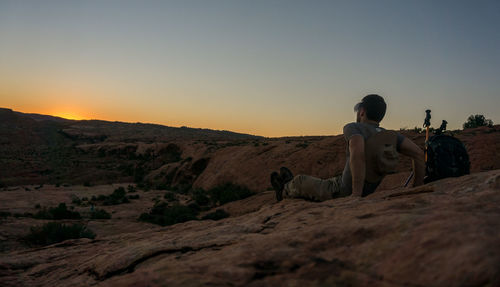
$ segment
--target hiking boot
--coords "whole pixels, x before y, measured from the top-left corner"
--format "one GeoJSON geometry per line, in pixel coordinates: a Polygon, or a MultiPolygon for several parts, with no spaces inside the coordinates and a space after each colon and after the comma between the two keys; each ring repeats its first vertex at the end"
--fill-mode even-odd
{"type": "Polygon", "coordinates": [[[270,177],[272,186],[275,191],[275,193],[277,201],[281,201],[283,198],[283,192],[284,186],[283,181],[280,175],[276,172],[272,172],[270,177]]]}
{"type": "Polygon", "coordinates": [[[294,177],[292,173],[289,169],[285,167],[281,167],[280,170],[280,177],[281,177],[283,181],[283,185],[284,185],[293,179],[293,177],[294,177]]]}

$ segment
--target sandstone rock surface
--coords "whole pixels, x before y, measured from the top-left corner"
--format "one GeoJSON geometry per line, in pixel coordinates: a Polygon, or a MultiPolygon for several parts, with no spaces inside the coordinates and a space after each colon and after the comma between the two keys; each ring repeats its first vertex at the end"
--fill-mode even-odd
{"type": "Polygon", "coordinates": [[[500,280],[500,169],[462,177],[442,180],[417,188],[380,191],[363,199],[345,198],[318,203],[289,199],[276,203],[270,190],[227,205],[232,217],[219,221],[192,221],[167,227],[153,227],[142,230],[98,237],[94,240],[86,239],[69,240],[49,246],[0,254],[0,280],[3,286],[277,286],[499,286],[500,280]]]}

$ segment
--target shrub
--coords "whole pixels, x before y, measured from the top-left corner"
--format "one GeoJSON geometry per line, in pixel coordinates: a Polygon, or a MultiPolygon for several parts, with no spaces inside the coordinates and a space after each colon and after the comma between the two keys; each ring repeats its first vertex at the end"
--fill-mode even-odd
{"type": "Polygon", "coordinates": [[[181,205],[176,205],[169,207],[167,203],[163,202],[162,203],[156,204],[149,213],[142,213],[139,218],[139,220],[148,222],[156,224],[163,226],[171,225],[197,219],[196,217],[198,212],[189,207],[181,205]]]}
{"type": "Polygon", "coordinates": [[[129,195],[128,198],[131,199],[138,199],[141,197],[137,194],[135,195],[129,195]]]}
{"type": "Polygon", "coordinates": [[[168,202],[177,201],[177,199],[176,195],[172,192],[169,192],[165,193],[164,197],[168,202]]]}
{"type": "Polygon", "coordinates": [[[485,115],[481,115],[475,114],[477,115],[470,115],[467,120],[463,125],[464,130],[465,129],[470,128],[474,128],[484,126],[491,127],[493,126],[493,122],[491,119],[487,119],[483,116],[485,115]]]}
{"type": "Polygon", "coordinates": [[[209,194],[213,203],[222,205],[226,203],[246,198],[255,194],[255,193],[251,191],[247,188],[243,186],[237,185],[230,183],[226,183],[226,184],[216,187],[208,191],[208,195],[209,194]]]}
{"type": "Polygon", "coordinates": [[[7,212],[1,211],[0,213],[0,217],[6,217],[11,216],[13,215],[9,212],[7,212]]]}
{"type": "Polygon", "coordinates": [[[91,219],[109,219],[111,218],[111,214],[110,214],[103,209],[97,209],[91,213],[91,219]]]}
{"type": "Polygon", "coordinates": [[[181,194],[186,194],[193,189],[191,184],[179,184],[181,185],[177,185],[173,190],[174,191],[181,194]]]}
{"type": "Polygon", "coordinates": [[[82,184],[86,187],[90,187],[91,185],[92,184],[88,181],[86,181],[82,184]]]}
{"type": "Polygon", "coordinates": [[[36,210],[37,209],[40,209],[41,207],[41,205],[39,203],[35,205],[36,210]]]}
{"type": "Polygon", "coordinates": [[[157,190],[168,190],[170,187],[165,183],[159,183],[161,184],[157,184],[156,187],[157,190]]]}
{"type": "Polygon", "coordinates": [[[206,206],[210,204],[210,199],[207,195],[205,191],[202,189],[195,189],[197,190],[193,190],[193,200],[200,206],[206,206]]]}
{"type": "Polygon", "coordinates": [[[38,245],[47,245],[60,242],[69,239],[83,238],[87,238],[94,239],[96,235],[93,231],[89,229],[85,226],[81,224],[66,225],[64,224],[54,222],[50,222],[40,227],[32,227],[29,235],[24,238],[31,244],[38,245]]]}
{"type": "Polygon", "coordinates": [[[61,203],[56,207],[52,207],[48,209],[44,208],[36,213],[33,217],[39,219],[52,219],[56,220],[63,219],[80,219],[81,217],[79,213],[67,209],[67,207],[65,203],[61,203]]]}
{"type": "Polygon", "coordinates": [[[107,196],[105,195],[100,195],[97,197],[97,201],[103,201],[103,203],[102,204],[107,206],[112,205],[116,205],[124,203],[128,203],[130,202],[128,198],[126,196],[126,192],[124,188],[123,187],[119,187],[113,191],[113,193],[107,196]]]}
{"type": "Polygon", "coordinates": [[[200,207],[197,203],[193,202],[189,204],[188,205],[187,207],[197,212],[197,213],[199,212],[201,208],[200,207]]]}
{"type": "Polygon", "coordinates": [[[146,192],[150,190],[152,186],[153,185],[149,182],[139,182],[141,183],[137,183],[137,187],[138,189],[142,189],[146,192]]]}
{"type": "Polygon", "coordinates": [[[214,220],[218,220],[229,217],[229,215],[225,210],[221,209],[217,209],[216,211],[205,215],[205,216],[202,217],[203,220],[208,220],[206,219],[214,220]]]}
{"type": "Polygon", "coordinates": [[[130,185],[127,186],[127,190],[130,194],[131,193],[137,192],[137,190],[134,186],[130,185]]]}
{"type": "Polygon", "coordinates": [[[81,205],[82,201],[81,199],[76,196],[75,196],[72,201],[72,203],[77,205],[81,205]]]}

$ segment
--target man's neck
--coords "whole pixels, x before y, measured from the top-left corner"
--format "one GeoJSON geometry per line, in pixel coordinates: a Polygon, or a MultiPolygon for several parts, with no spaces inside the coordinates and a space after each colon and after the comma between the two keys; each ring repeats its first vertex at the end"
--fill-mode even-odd
{"type": "Polygon", "coordinates": [[[367,120],[363,120],[363,119],[359,122],[363,123],[373,125],[379,126],[379,123],[375,121],[366,119],[367,120]]]}

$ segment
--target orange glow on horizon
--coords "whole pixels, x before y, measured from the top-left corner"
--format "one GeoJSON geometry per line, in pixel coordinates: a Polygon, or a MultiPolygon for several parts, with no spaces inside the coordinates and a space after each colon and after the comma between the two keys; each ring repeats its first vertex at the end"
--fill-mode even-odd
{"type": "Polygon", "coordinates": [[[68,111],[66,112],[60,112],[52,113],[53,116],[58,117],[59,117],[72,120],[81,120],[86,119],[86,118],[82,116],[77,113],[72,112],[68,111]]]}

